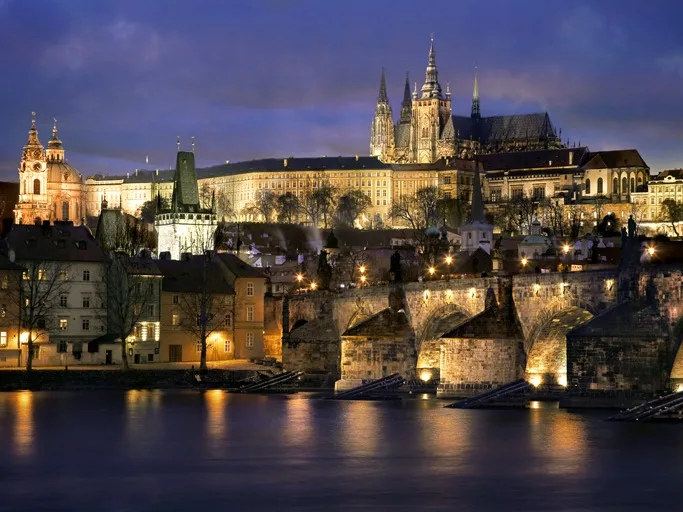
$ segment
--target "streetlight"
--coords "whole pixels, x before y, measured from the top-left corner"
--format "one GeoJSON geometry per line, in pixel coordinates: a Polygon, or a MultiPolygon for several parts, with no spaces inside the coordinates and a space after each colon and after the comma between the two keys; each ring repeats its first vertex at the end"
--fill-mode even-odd
{"type": "Polygon", "coordinates": [[[311,290],[315,290],[317,287],[317,283],[314,281],[310,283],[310,286],[311,290]]]}
{"type": "Polygon", "coordinates": [[[565,255],[569,253],[570,250],[570,246],[568,244],[564,244],[563,249],[563,251],[565,255]]]}
{"type": "Polygon", "coordinates": [[[654,256],[655,252],[655,248],[653,246],[649,246],[647,249],[647,252],[650,258],[654,256]]]}
{"type": "Polygon", "coordinates": [[[359,268],[360,273],[363,274],[365,273],[366,269],[367,268],[363,265],[362,264],[359,268]]]}
{"type": "Polygon", "coordinates": [[[428,269],[429,274],[432,276],[435,274],[436,270],[434,266],[430,266],[428,269]]]}
{"type": "Polygon", "coordinates": [[[298,283],[300,283],[304,280],[304,276],[300,273],[296,275],[296,279],[298,283]]]}
{"type": "Polygon", "coordinates": [[[450,255],[445,258],[445,262],[449,265],[452,264],[453,260],[452,255],[451,257],[450,255]]]}
{"type": "Polygon", "coordinates": [[[526,266],[528,263],[528,259],[525,257],[521,259],[521,263],[523,267],[527,267],[526,266]]]}
{"type": "Polygon", "coordinates": [[[364,284],[366,283],[367,279],[368,278],[364,275],[361,275],[360,278],[361,283],[364,284]]]}

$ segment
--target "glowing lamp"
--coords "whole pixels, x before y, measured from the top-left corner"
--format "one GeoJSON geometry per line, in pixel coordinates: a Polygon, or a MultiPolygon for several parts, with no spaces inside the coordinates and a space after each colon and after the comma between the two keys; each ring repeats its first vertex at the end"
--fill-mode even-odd
{"type": "Polygon", "coordinates": [[[652,257],[655,253],[655,248],[652,246],[651,246],[647,248],[647,252],[650,257],[652,257]]]}
{"type": "Polygon", "coordinates": [[[422,381],[426,383],[430,381],[431,380],[433,375],[431,370],[430,370],[425,369],[421,371],[419,376],[422,381]]]}
{"type": "Polygon", "coordinates": [[[361,275],[360,280],[362,283],[366,283],[367,279],[368,278],[364,275],[361,275]]]}
{"type": "Polygon", "coordinates": [[[360,273],[363,274],[365,273],[366,269],[367,268],[363,265],[362,264],[359,268],[360,273]]]}
{"type": "Polygon", "coordinates": [[[528,259],[526,258],[522,258],[521,262],[522,266],[526,266],[528,263],[528,259]]]}
{"type": "Polygon", "coordinates": [[[533,375],[529,380],[529,382],[532,386],[537,387],[538,387],[542,384],[542,380],[541,376],[537,375],[533,375]]]}
{"type": "Polygon", "coordinates": [[[302,274],[297,274],[296,277],[297,282],[301,283],[303,281],[304,277],[302,274]]]}
{"type": "Polygon", "coordinates": [[[315,282],[311,282],[310,286],[311,290],[315,290],[317,287],[317,283],[315,282]]]}
{"type": "Polygon", "coordinates": [[[570,246],[567,244],[566,243],[563,247],[563,250],[564,254],[568,254],[570,250],[570,246]]]}
{"type": "Polygon", "coordinates": [[[563,387],[567,387],[568,384],[567,377],[566,375],[559,375],[557,379],[558,384],[563,387]]]}
{"type": "Polygon", "coordinates": [[[434,275],[436,271],[435,267],[431,266],[430,266],[428,270],[428,271],[430,275],[434,275]]]}
{"type": "Polygon", "coordinates": [[[453,260],[451,256],[447,256],[445,259],[445,262],[449,265],[451,264],[453,260]]]}

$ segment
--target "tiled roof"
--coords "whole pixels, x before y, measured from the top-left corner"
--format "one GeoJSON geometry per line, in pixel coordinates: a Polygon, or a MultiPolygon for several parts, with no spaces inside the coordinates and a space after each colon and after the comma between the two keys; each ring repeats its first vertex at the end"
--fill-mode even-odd
{"type": "Polygon", "coordinates": [[[500,142],[508,140],[546,140],[557,136],[547,113],[533,113],[529,114],[483,117],[477,120],[467,116],[453,116],[453,120],[459,138],[477,140],[483,143],[500,142]]]}
{"type": "Polygon", "coordinates": [[[669,170],[665,170],[661,172],[657,175],[650,178],[650,181],[661,181],[670,176],[675,179],[679,180],[683,179],[683,169],[673,169],[669,170]]]}
{"type": "Polygon", "coordinates": [[[624,167],[636,167],[649,168],[636,149],[627,149],[625,150],[601,151],[589,154],[586,165],[583,166],[584,169],[603,169],[608,168],[610,169],[624,167]]]}
{"type": "Polygon", "coordinates": [[[6,242],[10,248],[14,249],[17,261],[29,260],[84,262],[105,262],[108,258],[85,226],[75,226],[71,223],[57,221],[53,226],[33,225],[14,225],[6,238],[6,242]]]}
{"type": "Polygon", "coordinates": [[[580,148],[555,149],[512,152],[480,155],[476,158],[483,163],[485,171],[521,169],[552,168],[559,167],[578,167],[585,161],[587,161],[588,149],[584,147],[580,148]],[[572,164],[569,163],[571,157],[572,164]]]}
{"type": "Polygon", "coordinates": [[[237,277],[265,278],[266,277],[261,270],[251,266],[231,253],[217,253],[216,255],[231,272],[237,277]]]}
{"type": "Polygon", "coordinates": [[[194,212],[199,210],[199,196],[195,166],[195,158],[193,152],[178,151],[177,155],[176,166],[176,172],[174,178],[174,182],[173,195],[171,209],[174,211],[180,211],[184,212],[189,211],[194,212]]]}
{"type": "MultiPolygon", "coordinates": [[[[187,260],[157,260],[156,264],[163,275],[162,290],[169,292],[192,293],[198,293],[202,291],[202,276],[205,256],[194,256],[187,260]]],[[[233,294],[234,291],[225,278],[219,266],[218,262],[207,262],[208,266],[207,273],[209,277],[206,284],[208,293],[215,294],[233,294]]]]}

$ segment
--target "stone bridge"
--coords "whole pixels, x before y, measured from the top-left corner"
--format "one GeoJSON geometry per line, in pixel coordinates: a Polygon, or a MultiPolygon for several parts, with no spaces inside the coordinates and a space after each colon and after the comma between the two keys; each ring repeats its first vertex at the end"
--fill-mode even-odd
{"type": "MultiPolygon", "coordinates": [[[[438,371],[440,362],[440,338],[461,323],[483,311],[487,292],[491,288],[499,299],[499,279],[511,279],[514,306],[524,337],[527,376],[546,374],[566,375],[566,333],[617,303],[620,296],[643,294],[649,285],[658,297],[662,315],[668,318],[672,325],[679,319],[682,304],[683,282],[680,269],[659,269],[651,266],[624,280],[617,268],[596,271],[538,274],[520,274],[507,278],[495,277],[441,280],[407,283],[403,285],[405,311],[414,332],[417,355],[417,369],[427,368],[438,371]]],[[[388,307],[388,299],[391,286],[385,285],[335,292],[310,292],[290,297],[283,319],[283,347],[291,330],[293,339],[298,327],[316,320],[315,329],[310,325],[309,339],[315,339],[323,325],[330,336],[326,340],[333,344],[346,331],[388,307]]],[[[331,347],[329,357],[334,358],[338,347],[331,347]]]]}

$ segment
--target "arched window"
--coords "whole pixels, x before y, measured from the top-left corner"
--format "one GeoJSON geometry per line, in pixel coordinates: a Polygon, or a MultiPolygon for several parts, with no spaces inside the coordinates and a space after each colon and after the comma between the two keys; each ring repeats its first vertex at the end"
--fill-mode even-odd
{"type": "Polygon", "coordinates": [[[423,138],[427,138],[428,136],[428,131],[427,127],[423,127],[422,130],[422,136],[423,138]]]}
{"type": "Polygon", "coordinates": [[[630,191],[631,193],[635,192],[635,178],[633,177],[631,177],[630,182],[630,191]]]}
{"type": "Polygon", "coordinates": [[[597,181],[597,194],[603,194],[603,180],[600,176],[597,181]]]}
{"type": "Polygon", "coordinates": [[[591,193],[590,187],[591,183],[590,184],[590,179],[586,179],[585,192],[587,195],[591,193]]]}
{"type": "Polygon", "coordinates": [[[619,193],[618,186],[619,184],[618,179],[619,178],[615,177],[613,179],[613,187],[612,194],[617,194],[619,193]]]}
{"type": "Polygon", "coordinates": [[[643,176],[642,174],[638,174],[637,183],[639,187],[643,185],[643,176]]]}
{"type": "Polygon", "coordinates": [[[33,194],[39,195],[41,192],[41,184],[39,179],[35,179],[33,183],[33,194]]]}
{"type": "Polygon", "coordinates": [[[626,177],[624,176],[622,179],[621,194],[625,194],[624,195],[628,193],[628,182],[626,177]]]}
{"type": "Polygon", "coordinates": [[[68,220],[69,216],[69,203],[66,201],[64,201],[62,205],[62,220],[68,220]]]}

